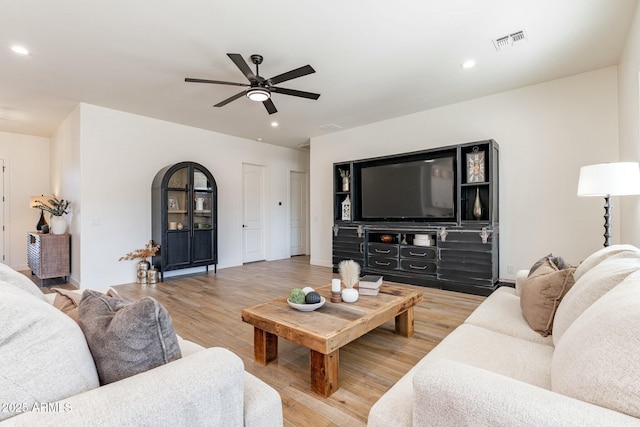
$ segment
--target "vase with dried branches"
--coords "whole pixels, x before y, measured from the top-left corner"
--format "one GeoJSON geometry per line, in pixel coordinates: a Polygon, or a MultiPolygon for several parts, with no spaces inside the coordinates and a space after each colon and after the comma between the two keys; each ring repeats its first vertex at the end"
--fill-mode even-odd
{"type": "Polygon", "coordinates": [[[357,289],[353,287],[358,283],[360,274],[360,265],[352,260],[344,260],[339,263],[339,271],[343,284],[344,282],[345,287],[342,291],[342,299],[346,302],[357,302],[359,294],[357,289]]]}
{"type": "MultiPolygon", "coordinates": [[[[144,248],[135,250],[126,254],[126,255],[119,258],[119,261],[126,260],[132,260],[141,259],[137,264],[137,283],[142,284],[147,284],[148,271],[150,271],[150,264],[146,259],[156,255],[161,246],[159,245],[154,246],[152,240],[149,240],[144,248]]],[[[154,285],[158,274],[154,273],[150,276],[154,278],[151,282],[154,285]]]]}
{"type": "Polygon", "coordinates": [[[42,200],[36,200],[35,208],[48,212],[50,214],[51,228],[52,233],[57,235],[65,233],[67,228],[67,222],[62,216],[69,213],[69,209],[70,201],[54,197],[46,201],[42,200]]]}

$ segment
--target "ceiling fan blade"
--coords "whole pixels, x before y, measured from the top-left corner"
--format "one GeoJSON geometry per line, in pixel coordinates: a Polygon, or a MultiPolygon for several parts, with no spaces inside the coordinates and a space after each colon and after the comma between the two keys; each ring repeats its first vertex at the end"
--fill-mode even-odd
{"type": "Polygon", "coordinates": [[[237,94],[232,96],[232,97],[226,99],[215,105],[213,106],[216,107],[221,107],[245,95],[245,93],[247,92],[243,91],[237,94]]]}
{"type": "Polygon", "coordinates": [[[205,83],[218,84],[226,85],[241,86],[245,87],[249,86],[249,85],[242,83],[228,82],[224,81],[210,80],[205,79],[189,78],[185,78],[185,82],[205,83]]]}
{"type": "Polygon", "coordinates": [[[306,98],[316,100],[320,97],[320,94],[302,91],[277,87],[270,87],[271,91],[276,93],[306,98]]]}
{"type": "Polygon", "coordinates": [[[277,112],[277,110],[271,98],[270,98],[265,101],[263,101],[263,104],[267,110],[269,114],[273,114],[277,112]]]}
{"type": "Polygon", "coordinates": [[[256,81],[256,76],[251,70],[246,62],[240,54],[227,53],[228,56],[240,70],[250,82],[256,81]]]}
{"type": "Polygon", "coordinates": [[[275,85],[279,83],[300,77],[310,74],[315,73],[315,70],[309,65],[304,66],[279,75],[273,77],[268,80],[271,85],[275,85]]]}

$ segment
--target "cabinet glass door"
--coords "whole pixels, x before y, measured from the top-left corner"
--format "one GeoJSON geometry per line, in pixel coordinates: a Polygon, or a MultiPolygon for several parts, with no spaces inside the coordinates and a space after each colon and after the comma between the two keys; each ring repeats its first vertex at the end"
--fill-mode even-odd
{"type": "Polygon", "coordinates": [[[189,181],[188,168],[182,168],[175,171],[169,178],[167,192],[167,230],[172,231],[189,230],[189,219],[188,214],[189,206],[188,193],[189,181]]]}
{"type": "Polygon", "coordinates": [[[213,197],[211,186],[206,174],[197,168],[194,168],[193,176],[194,188],[194,198],[192,202],[193,206],[193,220],[194,230],[207,229],[211,229],[214,221],[212,220],[214,212],[213,197]]]}
{"type": "Polygon", "coordinates": [[[189,201],[187,199],[188,192],[182,191],[169,190],[167,193],[167,230],[172,231],[187,230],[189,229],[188,216],[188,205],[189,201]]]}
{"type": "Polygon", "coordinates": [[[194,167],[193,176],[194,190],[211,190],[211,184],[208,179],[206,174],[198,168],[194,167]]]}

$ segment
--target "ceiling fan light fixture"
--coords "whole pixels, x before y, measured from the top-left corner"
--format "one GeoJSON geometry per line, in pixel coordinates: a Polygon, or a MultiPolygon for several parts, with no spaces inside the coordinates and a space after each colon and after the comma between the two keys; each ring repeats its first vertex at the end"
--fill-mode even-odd
{"type": "Polygon", "coordinates": [[[263,102],[269,99],[270,97],[270,93],[267,89],[261,88],[257,87],[259,88],[251,88],[247,90],[246,95],[250,100],[258,102],[263,102]]]}

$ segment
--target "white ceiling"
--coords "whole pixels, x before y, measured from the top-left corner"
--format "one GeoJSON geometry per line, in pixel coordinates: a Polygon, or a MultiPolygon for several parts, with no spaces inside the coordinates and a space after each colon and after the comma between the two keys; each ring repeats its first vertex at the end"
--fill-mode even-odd
{"type": "Polygon", "coordinates": [[[101,106],[284,146],[296,147],[313,137],[335,131],[322,128],[334,124],[344,129],[617,64],[638,0],[340,0],[309,1],[289,0],[255,1],[247,0],[121,0],[99,1],[75,0],[0,0],[0,131],[49,137],[80,101],[101,106]],[[259,74],[268,78],[309,63],[317,72],[278,86],[322,94],[317,101],[277,94],[272,97],[279,113],[268,115],[264,107],[243,97],[221,108],[211,107],[242,89],[231,86],[185,83],[184,77],[247,82],[225,53],[240,53],[248,60],[253,52],[265,56],[259,74]],[[528,32],[528,41],[497,52],[491,39],[520,30],[528,32]],[[9,49],[14,44],[25,45],[32,54],[20,57],[9,49]],[[478,62],[476,68],[464,69],[459,65],[470,57],[478,62]],[[281,125],[275,129],[270,124],[274,119],[281,125]]]}

